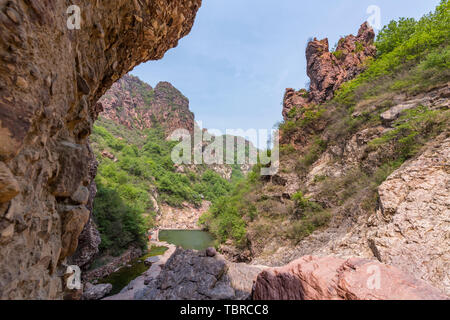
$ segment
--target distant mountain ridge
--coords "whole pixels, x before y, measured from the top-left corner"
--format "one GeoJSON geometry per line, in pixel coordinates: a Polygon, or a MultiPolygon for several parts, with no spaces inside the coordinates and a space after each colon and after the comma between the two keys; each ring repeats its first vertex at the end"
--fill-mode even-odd
{"type": "Polygon", "coordinates": [[[142,81],[137,77],[127,74],[114,84],[100,100],[104,110],[100,116],[132,129],[136,129],[141,130],[154,127],[156,123],[162,126],[167,136],[176,129],[186,129],[193,133],[194,127],[194,115],[189,109],[189,100],[181,92],[168,82],[159,82],[154,89],[148,84],[142,81]]]}

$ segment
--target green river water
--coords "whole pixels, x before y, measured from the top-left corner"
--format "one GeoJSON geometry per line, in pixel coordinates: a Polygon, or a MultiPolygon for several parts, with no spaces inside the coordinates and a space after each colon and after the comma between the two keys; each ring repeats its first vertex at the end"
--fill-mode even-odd
{"type": "Polygon", "coordinates": [[[159,230],[159,240],[179,246],[185,249],[205,250],[209,247],[214,246],[214,240],[213,236],[209,233],[204,231],[196,230],[159,230]]]}
{"type": "MultiPolygon", "coordinates": [[[[144,260],[152,256],[162,255],[167,249],[167,247],[157,247],[153,246],[145,255],[129,263],[130,267],[125,266],[116,272],[111,274],[107,277],[99,280],[99,283],[109,283],[113,285],[113,288],[109,295],[114,295],[118,293],[133,280],[138,277],[143,273],[148,270],[149,267],[144,264],[144,260]]],[[[207,232],[196,230],[161,230],[159,233],[159,240],[187,249],[203,250],[214,245],[214,239],[212,235],[207,232]]]]}
{"type": "Polygon", "coordinates": [[[110,292],[108,296],[117,294],[133,280],[138,277],[143,273],[148,270],[149,267],[144,264],[144,260],[150,257],[155,256],[162,255],[169,248],[165,247],[152,247],[147,253],[147,254],[141,257],[134,260],[129,263],[130,267],[125,266],[116,272],[112,273],[107,277],[100,280],[99,279],[99,283],[109,283],[113,285],[112,291],[110,292]]]}

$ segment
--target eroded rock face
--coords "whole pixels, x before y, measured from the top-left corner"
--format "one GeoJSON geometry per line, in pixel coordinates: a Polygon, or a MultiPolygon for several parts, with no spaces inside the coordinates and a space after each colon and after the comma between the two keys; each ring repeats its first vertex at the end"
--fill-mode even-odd
{"type": "MultiPolygon", "coordinates": [[[[306,255],[325,256],[336,256],[342,258],[357,257],[367,259],[376,259],[383,263],[393,266],[404,272],[429,283],[440,290],[445,294],[450,295],[450,282],[449,278],[450,260],[450,248],[448,244],[450,225],[450,197],[450,177],[448,161],[450,157],[450,140],[447,133],[443,133],[425,147],[421,155],[406,162],[390,176],[378,189],[379,199],[379,206],[374,214],[362,214],[344,219],[333,220],[327,229],[314,232],[294,248],[278,247],[276,252],[268,259],[257,259],[253,262],[279,266],[306,255]]],[[[339,173],[343,168],[333,167],[332,162],[324,158],[322,163],[320,159],[311,172],[311,179],[318,174],[325,174],[327,169],[339,173]]],[[[349,144],[344,156],[350,166],[352,162],[361,163],[360,158],[351,156],[361,154],[356,143],[351,149],[349,144]]]]}
{"type": "Polygon", "coordinates": [[[297,91],[290,88],[286,90],[283,106],[283,116],[285,120],[296,116],[289,113],[294,108],[307,108],[312,104],[320,104],[334,97],[334,93],[344,82],[352,79],[365,69],[365,62],[370,58],[375,56],[376,50],[374,43],[375,33],[366,21],[360,28],[357,36],[350,35],[340,40],[334,52],[330,52],[328,39],[319,40],[315,39],[309,42],[306,50],[307,68],[307,73],[310,79],[310,87],[308,92],[304,89],[297,91]]]}
{"type": "Polygon", "coordinates": [[[7,183],[0,191],[0,232],[2,244],[0,248],[0,299],[62,299],[65,258],[76,250],[79,235],[89,218],[89,211],[86,207],[83,187],[88,188],[90,184],[88,162],[93,156],[88,144],[88,136],[101,108],[96,102],[112,84],[138,64],[151,59],[160,59],[167,50],[177,45],[178,40],[190,31],[201,0],[184,1],[178,0],[124,1],[77,1],[82,17],[80,29],[69,30],[67,23],[69,17],[67,1],[0,1],[0,159],[1,163],[0,184],[7,183]]]}
{"type": "Polygon", "coordinates": [[[346,260],[334,257],[321,257],[305,256],[284,267],[267,269],[259,274],[254,287],[253,299],[258,300],[425,300],[444,299],[448,298],[435,288],[420,280],[415,279],[396,268],[374,261],[356,258],[346,260]]]}
{"type": "Polygon", "coordinates": [[[102,115],[104,118],[112,120],[129,128],[144,130],[158,124],[164,128],[168,137],[175,129],[185,129],[192,133],[194,129],[194,115],[189,109],[189,100],[177,89],[167,82],[160,82],[154,89],[147,84],[141,81],[136,77],[130,75],[126,75],[116,82],[100,100],[104,108],[102,115]]]}
{"type": "Polygon", "coordinates": [[[367,234],[367,238],[372,244],[372,251],[377,252],[381,261],[395,266],[418,277],[428,281],[450,295],[450,248],[449,244],[450,230],[450,137],[443,141],[438,141],[430,146],[418,159],[408,162],[392,175],[379,187],[380,209],[369,221],[370,228],[367,234]]]}
{"type": "Polygon", "coordinates": [[[187,203],[183,203],[183,208],[177,208],[171,207],[165,204],[161,204],[161,213],[156,217],[156,222],[160,229],[188,229],[192,230],[201,229],[198,223],[201,216],[208,211],[211,205],[210,201],[202,201],[201,207],[195,207],[194,205],[187,203]]]}
{"type": "MultiPolygon", "coordinates": [[[[450,280],[449,276],[450,262],[450,248],[448,244],[450,225],[450,176],[448,160],[450,156],[450,139],[445,132],[429,144],[418,158],[408,161],[391,175],[378,189],[379,197],[379,207],[375,214],[369,217],[359,217],[349,231],[336,237],[319,248],[313,250],[314,254],[335,254],[343,257],[356,256],[367,258],[376,258],[382,262],[396,267],[403,271],[428,282],[448,295],[450,294],[450,280]]],[[[305,248],[310,244],[304,243],[305,248]]]]}
{"type": "Polygon", "coordinates": [[[310,90],[312,102],[317,103],[321,103],[332,98],[335,92],[343,82],[347,81],[353,78],[364,70],[364,62],[370,57],[374,57],[376,53],[376,49],[374,45],[374,41],[375,33],[366,21],[360,28],[357,36],[350,35],[340,40],[333,54],[329,50],[328,39],[319,40],[315,39],[309,43],[306,50],[307,66],[307,73],[311,80],[310,90]]]}

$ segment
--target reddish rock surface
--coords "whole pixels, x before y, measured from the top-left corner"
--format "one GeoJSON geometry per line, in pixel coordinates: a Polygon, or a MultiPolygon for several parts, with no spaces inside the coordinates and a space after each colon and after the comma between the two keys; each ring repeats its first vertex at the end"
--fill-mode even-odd
{"type": "Polygon", "coordinates": [[[322,257],[305,256],[283,267],[266,269],[259,274],[254,286],[253,299],[258,300],[443,300],[449,298],[437,289],[420,280],[414,278],[394,267],[369,260],[357,258],[353,258],[346,260],[330,256],[322,257]]]}
{"type": "Polygon", "coordinates": [[[126,126],[131,129],[137,129],[141,130],[153,127],[156,123],[162,125],[168,135],[177,129],[185,129],[191,132],[194,130],[194,115],[189,109],[189,100],[177,89],[167,82],[160,82],[154,89],[149,85],[143,82],[136,77],[129,75],[125,75],[109,89],[107,93],[100,100],[104,109],[101,115],[105,118],[126,126]]]}
{"type": "Polygon", "coordinates": [[[345,82],[355,77],[365,69],[365,63],[369,57],[375,57],[376,51],[374,44],[375,33],[366,21],[360,28],[357,36],[351,35],[341,38],[335,50],[330,53],[328,39],[318,40],[315,38],[309,42],[306,50],[307,68],[307,73],[311,81],[309,92],[304,89],[297,91],[290,88],[286,90],[283,106],[283,116],[285,120],[296,116],[289,113],[294,108],[305,108],[309,105],[322,103],[330,99],[334,96],[334,92],[345,82]]]}

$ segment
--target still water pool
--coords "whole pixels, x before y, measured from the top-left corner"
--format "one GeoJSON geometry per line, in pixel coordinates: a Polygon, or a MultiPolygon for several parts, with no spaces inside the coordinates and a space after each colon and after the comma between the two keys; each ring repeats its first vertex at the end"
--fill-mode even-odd
{"type": "Polygon", "coordinates": [[[159,240],[162,241],[179,246],[185,249],[205,250],[206,248],[214,246],[214,240],[213,236],[209,233],[204,231],[196,230],[159,230],[159,240]]]}
{"type": "MultiPolygon", "coordinates": [[[[113,289],[108,296],[117,294],[133,280],[138,277],[143,273],[148,270],[149,267],[144,264],[144,260],[152,256],[162,255],[168,249],[165,247],[152,247],[145,255],[131,262],[129,267],[126,266],[104,278],[99,281],[99,283],[109,283],[113,285],[113,289]]],[[[179,246],[185,249],[205,250],[206,248],[214,246],[214,238],[210,233],[198,230],[159,230],[159,240],[162,241],[179,246]]]]}
{"type": "Polygon", "coordinates": [[[159,247],[153,246],[145,255],[130,262],[130,267],[125,266],[116,272],[112,273],[107,277],[100,280],[99,283],[110,283],[113,287],[111,291],[108,296],[114,295],[118,293],[125,287],[133,280],[149,269],[149,267],[145,265],[144,260],[150,257],[154,256],[163,255],[168,248],[166,247],[159,247]]]}

